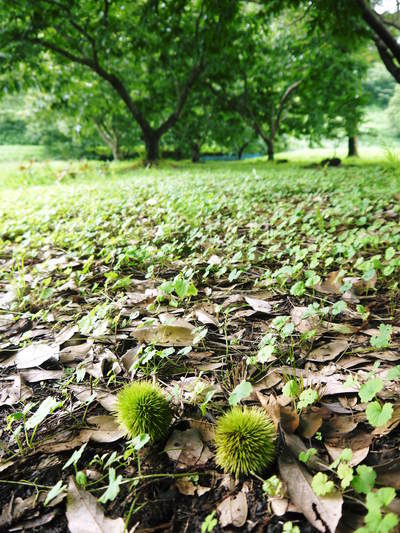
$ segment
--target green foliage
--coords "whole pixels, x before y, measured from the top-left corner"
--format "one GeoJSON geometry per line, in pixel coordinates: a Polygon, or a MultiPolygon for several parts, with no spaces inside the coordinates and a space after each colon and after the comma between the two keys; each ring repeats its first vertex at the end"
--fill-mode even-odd
{"type": "Polygon", "coordinates": [[[388,108],[388,115],[390,118],[390,122],[393,129],[397,136],[400,136],[400,88],[397,84],[394,93],[390,100],[388,108]]]}
{"type": "Polygon", "coordinates": [[[389,380],[396,380],[400,379],[400,365],[396,365],[396,366],[390,369],[387,374],[386,378],[389,380]]]}
{"type": "Polygon", "coordinates": [[[62,493],[67,491],[67,486],[63,484],[63,482],[61,478],[51,489],[47,494],[44,504],[45,507],[53,500],[62,493]]]}
{"type": "Polygon", "coordinates": [[[120,475],[116,476],[116,472],[114,468],[111,467],[109,470],[109,481],[108,486],[106,490],[99,499],[99,503],[100,502],[104,504],[110,501],[114,501],[118,494],[119,494],[121,482],[123,481],[123,477],[120,475]]]}
{"type": "Polygon", "coordinates": [[[390,487],[383,487],[376,491],[368,493],[366,499],[366,506],[368,511],[365,517],[365,526],[361,528],[357,529],[355,533],[373,533],[377,532],[382,533],[388,533],[394,529],[399,523],[399,518],[392,512],[384,514],[385,508],[392,502],[395,497],[396,493],[395,489],[390,487]]]}
{"type": "Polygon", "coordinates": [[[377,427],[384,426],[392,418],[393,412],[393,407],[391,403],[385,402],[382,406],[377,400],[368,404],[366,410],[366,416],[368,421],[372,426],[377,427]]]}
{"type": "Polygon", "coordinates": [[[172,411],[169,403],[159,387],[149,382],[144,381],[142,382],[135,382],[127,385],[118,393],[117,412],[118,421],[131,437],[138,437],[144,434],[148,434],[153,442],[162,439],[166,434],[170,426],[172,419],[172,411]]]}
{"type": "Polygon", "coordinates": [[[251,395],[253,388],[251,383],[246,381],[242,381],[239,385],[237,385],[230,395],[229,400],[229,405],[234,406],[241,402],[243,399],[247,398],[251,395]]]}
{"type": "Polygon", "coordinates": [[[264,481],[263,483],[262,490],[263,488],[263,493],[269,496],[270,497],[283,496],[283,485],[280,479],[275,475],[274,475],[264,481]]]}
{"type": "Polygon", "coordinates": [[[366,465],[359,465],[356,470],[357,474],[353,477],[352,484],[353,488],[355,489],[357,493],[362,493],[367,494],[373,489],[377,475],[373,468],[366,465]]]}
{"type": "Polygon", "coordinates": [[[372,400],[375,396],[383,387],[383,380],[379,378],[370,379],[360,387],[358,394],[362,402],[368,402],[372,400]]]}
{"type": "Polygon", "coordinates": [[[218,519],[214,516],[216,515],[216,511],[215,510],[206,516],[201,526],[201,533],[212,533],[212,532],[217,525],[218,523],[218,519]]]}
{"type": "Polygon", "coordinates": [[[379,334],[372,336],[370,342],[373,347],[380,349],[388,347],[390,343],[393,327],[389,324],[379,324],[379,334]]]}
{"type": "Polygon", "coordinates": [[[386,108],[394,94],[396,87],[396,83],[392,76],[388,72],[384,66],[380,61],[375,61],[368,70],[365,80],[363,82],[363,88],[370,102],[378,106],[382,109],[386,108]]]}
{"type": "Polygon", "coordinates": [[[292,523],[294,522],[289,521],[287,522],[285,522],[282,527],[282,533],[300,533],[300,528],[297,526],[292,523]]]}
{"type": "Polygon", "coordinates": [[[319,472],[313,476],[312,483],[312,488],[314,492],[317,496],[325,496],[333,492],[335,488],[333,481],[329,480],[328,476],[325,473],[319,472]]]}
{"type": "Polygon", "coordinates": [[[342,489],[346,489],[351,483],[353,479],[353,468],[348,465],[344,463],[340,463],[338,466],[337,470],[337,474],[339,478],[341,481],[341,485],[342,489]]]}
{"type": "Polygon", "coordinates": [[[300,394],[298,404],[297,402],[297,407],[299,410],[303,409],[309,405],[311,405],[317,401],[319,397],[318,392],[312,388],[308,388],[303,390],[300,394]]]}
{"type": "Polygon", "coordinates": [[[263,410],[257,408],[236,407],[219,418],[215,432],[215,440],[217,449],[216,462],[227,472],[232,473],[236,476],[253,472],[257,473],[262,471],[274,460],[276,431],[273,423],[263,410]]]}
{"type": "Polygon", "coordinates": [[[298,458],[301,462],[306,463],[308,462],[311,457],[317,454],[317,450],[315,448],[311,448],[306,451],[304,451],[300,452],[298,458]]]}

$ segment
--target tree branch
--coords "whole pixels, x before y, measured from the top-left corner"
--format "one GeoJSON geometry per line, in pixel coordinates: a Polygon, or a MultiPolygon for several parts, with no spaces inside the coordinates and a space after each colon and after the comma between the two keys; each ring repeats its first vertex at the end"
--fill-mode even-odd
{"type": "Polygon", "coordinates": [[[363,18],[368,25],[390,51],[393,57],[400,63],[400,45],[392,33],[388,29],[377,13],[371,8],[365,0],[355,0],[361,11],[363,18]]]}
{"type": "Polygon", "coordinates": [[[93,59],[78,56],[62,48],[47,40],[36,38],[22,37],[21,40],[25,40],[61,55],[66,58],[75,63],[83,65],[88,67],[95,72],[106,81],[115,89],[144,133],[154,133],[153,129],[143,115],[132,99],[128,91],[123,83],[115,74],[108,72],[97,62],[93,59]]]}
{"type": "Polygon", "coordinates": [[[393,56],[386,46],[378,37],[374,37],[374,41],[379,54],[385,66],[388,71],[395,79],[400,84],[400,67],[396,66],[395,60],[393,56]]]}
{"type": "Polygon", "coordinates": [[[298,80],[287,88],[282,97],[280,101],[278,111],[275,120],[272,125],[272,132],[271,130],[272,137],[274,137],[279,128],[282,115],[286,103],[292,94],[297,88],[300,84],[302,80],[298,80]]]}

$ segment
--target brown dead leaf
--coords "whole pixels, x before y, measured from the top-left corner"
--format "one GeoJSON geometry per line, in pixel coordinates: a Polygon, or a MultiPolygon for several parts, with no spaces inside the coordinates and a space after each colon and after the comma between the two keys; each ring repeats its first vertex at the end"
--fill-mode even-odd
{"type": "Polygon", "coordinates": [[[93,341],[91,340],[86,342],[78,345],[74,345],[68,346],[64,348],[60,351],[60,362],[65,363],[69,363],[77,361],[83,361],[86,357],[93,345],[93,341]]]}
{"type": "Polygon", "coordinates": [[[377,276],[375,272],[371,279],[367,281],[359,277],[345,277],[343,281],[351,283],[352,287],[352,291],[357,295],[361,295],[366,293],[369,290],[375,287],[377,280],[377,276]]]}
{"type": "Polygon", "coordinates": [[[75,326],[67,326],[57,333],[57,334],[54,339],[56,345],[61,345],[65,343],[71,339],[74,335],[78,333],[79,329],[77,325],[73,325],[75,326]]]}
{"type": "Polygon", "coordinates": [[[218,327],[219,323],[217,319],[203,308],[199,308],[194,310],[194,313],[198,321],[205,325],[209,324],[218,327]]]}
{"type": "Polygon", "coordinates": [[[318,316],[309,317],[307,318],[303,318],[305,313],[308,309],[305,307],[293,307],[290,314],[296,331],[303,333],[310,331],[317,328],[319,321],[318,316]]]}
{"type": "Polygon", "coordinates": [[[350,433],[344,433],[330,436],[325,438],[325,444],[333,448],[351,448],[354,452],[358,450],[362,450],[366,448],[370,447],[373,439],[372,435],[364,430],[358,428],[350,433]]]}
{"type": "Polygon", "coordinates": [[[88,492],[77,487],[72,476],[69,479],[67,498],[66,516],[70,533],[123,533],[125,526],[124,522],[122,518],[113,519],[105,517],[103,509],[94,496],[88,492]]]}
{"type": "MultiPolygon", "coordinates": [[[[361,463],[367,456],[369,452],[369,446],[356,450],[352,450],[352,458],[349,462],[349,466],[353,467],[361,463]]],[[[332,460],[335,461],[341,454],[345,448],[337,448],[329,445],[325,443],[325,447],[327,450],[332,460]]]]}
{"type": "Polygon", "coordinates": [[[23,515],[30,511],[34,510],[37,503],[37,496],[34,494],[24,499],[19,497],[13,499],[12,497],[10,500],[3,508],[0,517],[0,527],[3,531],[3,528],[7,528],[6,531],[9,531],[9,526],[14,522],[18,520],[23,517],[23,515]]]}
{"type": "Polygon", "coordinates": [[[341,353],[345,351],[348,347],[348,342],[345,340],[335,340],[331,342],[323,345],[311,351],[307,358],[308,360],[312,361],[321,362],[330,361],[334,359],[341,353]]]}
{"type": "Polygon", "coordinates": [[[286,406],[282,406],[273,395],[267,396],[262,395],[257,389],[255,393],[260,403],[269,415],[276,427],[280,426],[286,433],[294,433],[299,425],[299,414],[292,407],[286,406]]]}
{"type": "Polygon", "coordinates": [[[27,386],[24,381],[23,377],[20,375],[14,375],[16,376],[11,376],[2,382],[0,382],[0,406],[5,405],[11,406],[15,404],[28,398],[32,397],[33,393],[32,389],[27,386]]]}
{"type": "Polygon", "coordinates": [[[206,444],[202,441],[200,432],[196,429],[189,429],[184,431],[174,430],[165,447],[165,451],[171,460],[175,461],[177,468],[185,468],[196,465],[199,466],[206,464],[207,462],[213,455],[206,444]]]}
{"type": "Polygon", "coordinates": [[[395,489],[400,490],[400,464],[397,463],[390,466],[384,465],[377,465],[375,469],[377,474],[377,484],[384,486],[394,487],[395,489]]]}
{"type": "Polygon", "coordinates": [[[195,496],[193,495],[201,496],[207,492],[211,490],[211,487],[207,487],[196,484],[191,481],[189,477],[183,477],[185,478],[180,478],[176,480],[176,486],[179,492],[184,495],[189,496],[195,496]]]}
{"type": "Polygon", "coordinates": [[[348,416],[346,415],[344,416],[334,416],[332,417],[324,423],[322,431],[326,438],[337,436],[352,432],[357,426],[359,422],[356,416],[352,415],[348,416]]]}
{"type": "Polygon", "coordinates": [[[182,325],[183,320],[180,320],[181,324],[179,325],[167,324],[169,325],[161,324],[154,326],[136,329],[131,332],[131,335],[139,341],[148,344],[155,344],[161,346],[189,346],[193,345],[195,337],[194,326],[187,322],[185,326],[182,325]]]}
{"type": "Polygon", "coordinates": [[[282,377],[277,371],[273,370],[272,370],[258,382],[254,384],[253,389],[255,391],[261,391],[265,389],[270,389],[276,386],[282,381],[282,377]]]}
{"type": "Polygon", "coordinates": [[[42,365],[44,363],[49,361],[56,362],[59,360],[59,347],[54,345],[49,345],[40,342],[34,343],[24,348],[18,352],[16,357],[17,369],[27,369],[42,365]]]}
{"type": "Polygon", "coordinates": [[[298,430],[299,434],[305,438],[312,438],[322,425],[323,419],[321,414],[317,412],[303,412],[300,417],[300,422],[298,430]]]}
{"type": "Polygon", "coordinates": [[[57,435],[50,438],[41,443],[35,450],[38,453],[55,453],[72,450],[80,446],[85,443],[88,439],[83,438],[79,435],[81,434],[75,435],[70,431],[69,430],[62,432],[58,432],[57,435]]]}
{"type": "Polygon", "coordinates": [[[119,426],[115,417],[107,415],[100,415],[98,416],[94,416],[88,417],[87,421],[88,423],[96,426],[96,428],[90,429],[82,429],[78,437],[84,442],[91,440],[102,443],[108,443],[117,441],[126,435],[126,432],[119,426]]]}
{"type": "Polygon", "coordinates": [[[62,370],[54,370],[34,369],[30,369],[20,373],[24,380],[28,382],[37,382],[49,380],[56,380],[62,378],[64,371],[62,370]]]}
{"type": "Polygon", "coordinates": [[[190,419],[189,421],[190,427],[199,431],[201,435],[203,442],[208,443],[214,443],[214,434],[215,426],[212,424],[204,420],[190,419]]]}
{"type": "Polygon", "coordinates": [[[248,512],[248,507],[246,494],[242,491],[235,496],[230,496],[222,501],[217,507],[217,511],[219,512],[219,525],[223,528],[229,525],[232,525],[236,527],[242,527],[246,523],[248,512]]]}
{"type": "Polygon", "coordinates": [[[321,532],[326,533],[327,530],[331,533],[335,532],[342,513],[343,497],[338,491],[324,497],[318,497],[311,488],[312,477],[305,467],[296,460],[286,447],[279,458],[279,468],[281,476],[286,484],[288,493],[291,500],[301,511],[312,525],[321,532]]]}
{"type": "Polygon", "coordinates": [[[272,307],[270,303],[264,300],[249,297],[245,296],[244,298],[246,302],[253,310],[257,312],[266,314],[270,314],[272,310],[272,307]]]}
{"type": "Polygon", "coordinates": [[[114,412],[116,407],[117,397],[106,390],[102,390],[101,388],[97,388],[93,391],[91,388],[84,385],[70,385],[69,387],[80,402],[85,402],[95,393],[95,400],[101,404],[106,410],[110,412],[114,412]]]}
{"type": "Polygon", "coordinates": [[[326,279],[320,284],[315,285],[315,289],[319,292],[326,294],[341,294],[340,289],[342,285],[343,278],[338,271],[334,271],[329,273],[326,279]]]}

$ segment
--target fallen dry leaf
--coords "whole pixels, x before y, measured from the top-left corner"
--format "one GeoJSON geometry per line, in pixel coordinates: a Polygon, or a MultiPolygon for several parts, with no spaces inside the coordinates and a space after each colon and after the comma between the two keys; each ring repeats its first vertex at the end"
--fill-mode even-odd
{"type": "Polygon", "coordinates": [[[272,310],[272,307],[270,303],[264,300],[249,297],[245,296],[244,298],[246,302],[254,311],[266,314],[270,314],[272,310]]]}
{"type": "Polygon", "coordinates": [[[94,391],[89,387],[82,385],[70,385],[69,387],[80,402],[85,402],[90,399],[93,393],[95,396],[95,400],[103,406],[106,410],[110,412],[114,412],[116,407],[117,397],[109,392],[98,387],[94,391]]]}
{"type": "Polygon", "coordinates": [[[40,443],[34,450],[38,453],[56,453],[64,451],[68,451],[79,447],[88,440],[84,438],[81,438],[80,434],[75,435],[70,431],[69,430],[62,432],[58,432],[57,435],[40,443]]]}
{"type": "Polygon", "coordinates": [[[103,509],[94,496],[88,492],[77,487],[72,476],[70,476],[69,480],[67,498],[66,515],[68,526],[70,533],[123,533],[125,526],[124,522],[122,518],[113,519],[105,517],[103,509]]]}
{"type": "Polygon", "coordinates": [[[315,285],[315,289],[319,292],[326,294],[341,294],[341,289],[343,279],[340,275],[338,271],[334,271],[329,273],[326,279],[320,284],[315,285]]]}
{"type": "Polygon", "coordinates": [[[281,476],[287,487],[288,494],[291,500],[315,528],[324,533],[328,530],[331,533],[335,532],[342,514],[343,497],[338,491],[324,497],[318,497],[311,488],[312,477],[305,467],[296,460],[286,447],[279,458],[279,468],[281,476]]]}
{"type": "Polygon", "coordinates": [[[86,357],[93,345],[93,341],[91,340],[86,342],[78,345],[74,345],[68,346],[64,348],[60,351],[60,362],[65,363],[69,363],[77,361],[83,361],[86,357]]]}
{"type": "Polygon", "coordinates": [[[323,419],[321,414],[317,412],[303,412],[300,417],[300,422],[299,426],[298,431],[304,438],[312,438],[322,425],[323,419]]]}
{"type": "Polygon", "coordinates": [[[219,525],[223,528],[229,525],[232,525],[236,527],[242,527],[246,523],[248,512],[248,507],[246,494],[242,491],[235,496],[230,496],[222,501],[217,507],[217,511],[219,512],[219,525]]]}
{"type": "Polygon", "coordinates": [[[0,406],[5,405],[11,406],[21,401],[23,401],[33,396],[33,390],[27,386],[24,381],[23,377],[20,375],[14,375],[16,376],[11,376],[1,383],[0,384],[0,406]]]}
{"type": "Polygon", "coordinates": [[[274,423],[276,427],[280,426],[285,432],[290,433],[295,432],[299,425],[299,417],[298,412],[289,406],[282,406],[272,394],[268,397],[263,395],[256,389],[255,395],[274,423]]]}
{"type": "Polygon", "coordinates": [[[318,316],[314,316],[306,318],[303,318],[305,313],[309,310],[305,307],[293,307],[290,314],[296,331],[303,333],[310,331],[317,328],[319,321],[318,316]]]}
{"type": "Polygon", "coordinates": [[[211,490],[211,487],[207,487],[196,484],[191,481],[189,477],[183,477],[185,478],[180,478],[176,480],[176,486],[179,492],[184,495],[189,496],[193,496],[195,495],[200,496],[211,490]]]}
{"type": "Polygon", "coordinates": [[[50,380],[56,380],[62,378],[64,371],[62,370],[55,370],[33,369],[29,369],[20,373],[24,380],[28,382],[36,382],[50,380]]]}
{"type": "Polygon", "coordinates": [[[44,363],[50,361],[55,362],[59,360],[59,350],[58,346],[43,344],[45,343],[34,343],[24,348],[18,352],[16,357],[17,369],[24,369],[31,368],[42,365],[44,363]]]}
{"type": "Polygon", "coordinates": [[[91,440],[102,443],[107,443],[116,441],[126,435],[126,432],[119,426],[115,417],[108,415],[101,415],[97,416],[92,416],[87,418],[88,423],[97,426],[92,429],[82,429],[78,437],[84,442],[91,440]]]}
{"type": "Polygon", "coordinates": [[[206,464],[207,462],[213,455],[206,444],[202,440],[200,432],[196,429],[189,429],[184,431],[174,430],[165,447],[165,451],[171,460],[175,461],[177,468],[185,468],[196,465],[198,466],[206,464]]]}
{"type": "Polygon", "coordinates": [[[345,340],[335,340],[331,342],[323,345],[311,351],[307,358],[308,360],[312,361],[321,362],[330,361],[336,358],[338,355],[346,350],[348,346],[348,342],[345,340]]]}
{"type": "Polygon", "coordinates": [[[161,346],[189,346],[193,345],[195,338],[194,326],[188,323],[184,328],[182,325],[160,324],[156,326],[147,327],[136,329],[131,332],[131,336],[138,340],[138,341],[161,346]]]}
{"type": "Polygon", "coordinates": [[[194,313],[198,321],[205,325],[209,325],[207,324],[213,325],[217,327],[219,326],[219,323],[217,319],[210,314],[204,310],[200,309],[196,309],[194,313]]]}

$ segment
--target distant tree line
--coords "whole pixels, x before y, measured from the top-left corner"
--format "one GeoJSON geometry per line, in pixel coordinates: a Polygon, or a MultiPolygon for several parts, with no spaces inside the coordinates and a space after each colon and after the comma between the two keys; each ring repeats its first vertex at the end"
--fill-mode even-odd
{"type": "MultiPolygon", "coordinates": [[[[60,137],[72,137],[89,152],[101,139],[116,159],[131,155],[142,145],[149,162],[159,158],[163,150],[177,156],[198,160],[203,147],[212,147],[242,155],[246,149],[259,150],[261,146],[271,159],[287,137],[305,137],[314,142],[327,137],[348,136],[350,153],[356,154],[356,140],[366,104],[374,90],[365,86],[369,44],[374,44],[384,65],[395,81],[400,82],[400,45],[397,38],[400,28],[398,13],[379,15],[375,3],[364,0],[134,0],[0,0],[0,72],[4,94],[24,93],[25,118],[30,121],[30,136],[50,141],[57,123],[60,137]]],[[[379,98],[385,98],[385,88],[379,98]]]]}

